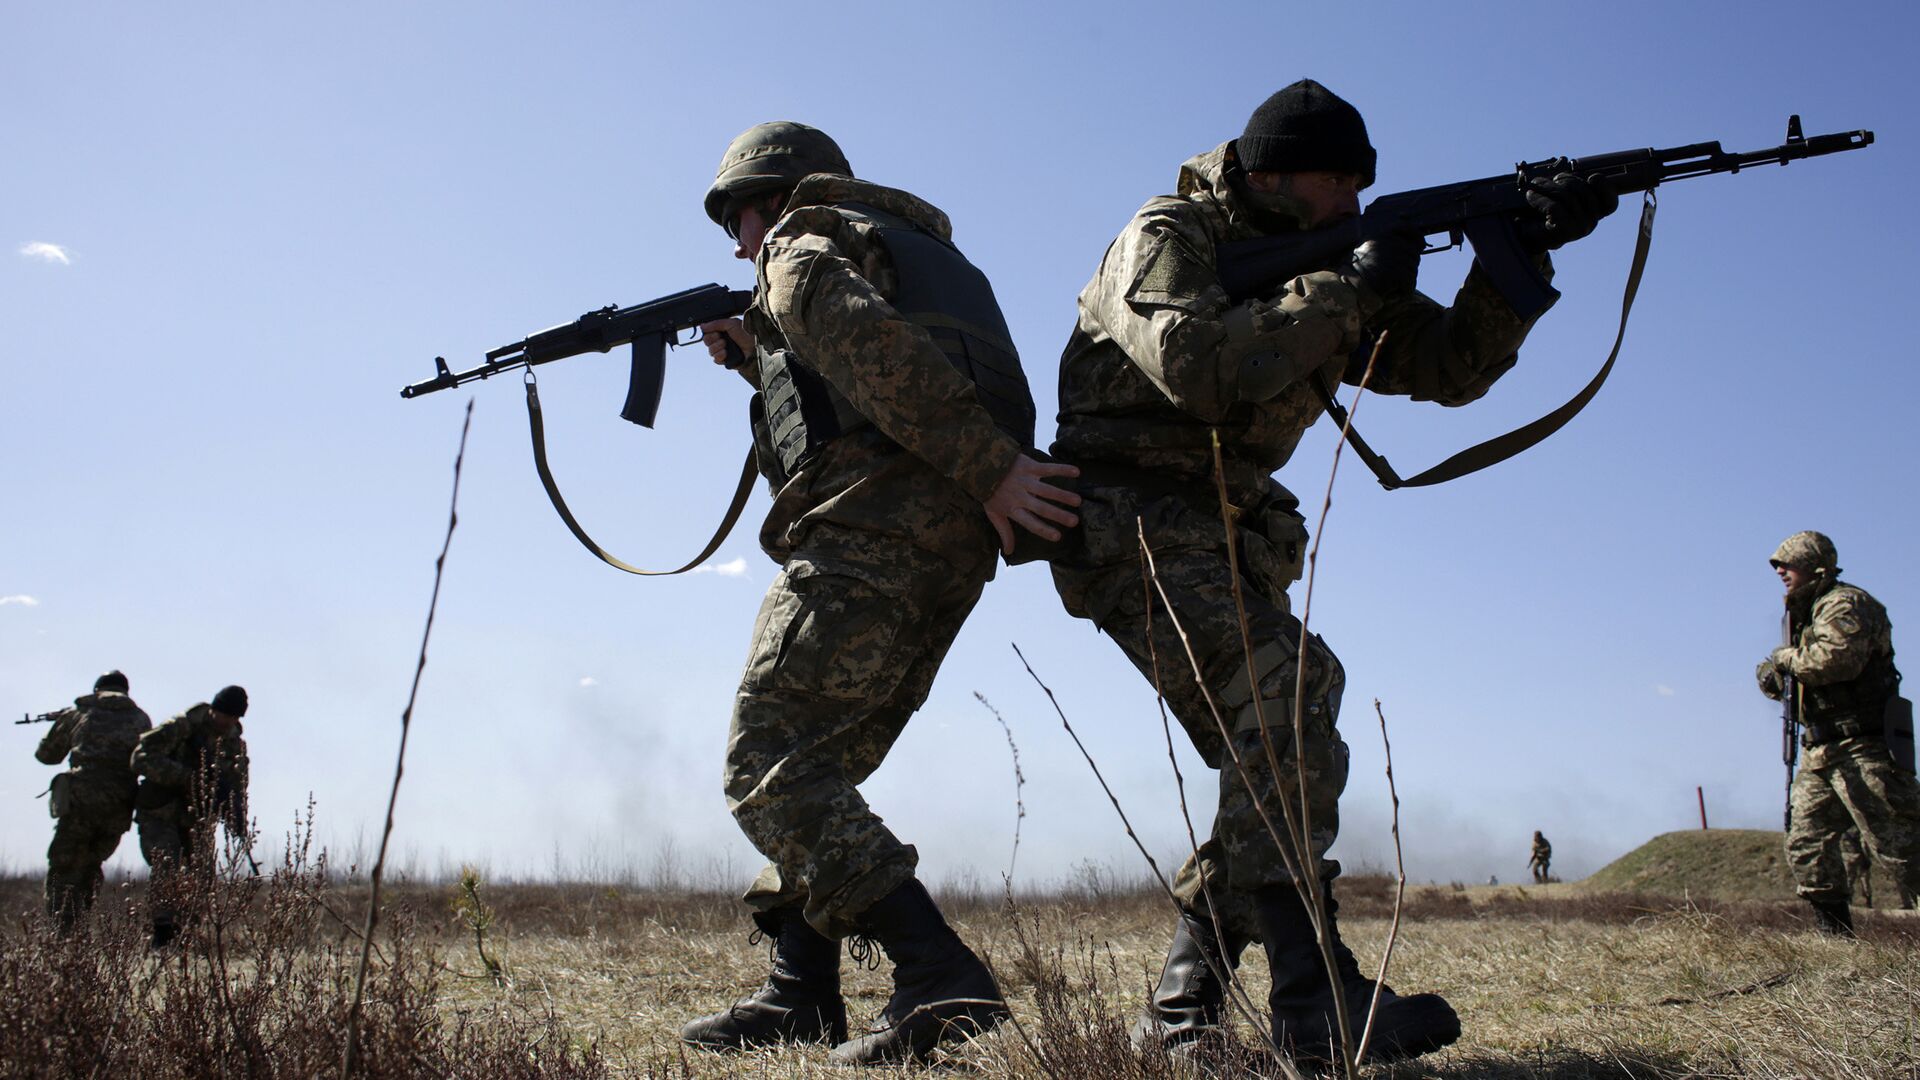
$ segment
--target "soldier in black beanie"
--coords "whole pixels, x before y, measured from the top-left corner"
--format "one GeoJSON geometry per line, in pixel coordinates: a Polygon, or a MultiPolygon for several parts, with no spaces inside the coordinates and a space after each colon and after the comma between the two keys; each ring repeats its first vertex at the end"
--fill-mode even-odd
{"type": "MultiPolygon", "coordinates": [[[[1251,942],[1264,943],[1273,980],[1268,1002],[1277,1047],[1299,1059],[1338,1059],[1337,1001],[1356,1040],[1376,988],[1339,937],[1331,884],[1341,868],[1324,855],[1338,835],[1338,800],[1346,780],[1347,749],[1336,728],[1345,675],[1336,655],[1292,615],[1286,589],[1300,576],[1308,537],[1297,499],[1272,478],[1324,409],[1314,386],[1360,381],[1373,341],[1387,333],[1368,390],[1455,405],[1477,399],[1512,365],[1532,322],[1516,313],[1476,263],[1449,308],[1416,291],[1421,237],[1370,242],[1337,264],[1287,281],[1267,295],[1236,302],[1221,285],[1215,259],[1220,244],[1326,226],[1359,213],[1359,193],[1374,182],[1377,156],[1359,110],[1315,81],[1302,79],[1272,95],[1253,112],[1240,136],[1184,163],[1173,194],[1149,200],[1111,246],[1078,303],[1078,322],[1061,360],[1059,430],[1051,454],[1079,466],[1083,544],[1052,563],[1055,583],[1069,612],[1094,622],[1161,691],[1201,756],[1221,774],[1213,831],[1173,882],[1182,909],[1163,973],[1136,1036],[1183,1056],[1205,1056],[1220,1040],[1226,974],[1251,942]],[[1265,823],[1285,821],[1281,804],[1308,811],[1307,868],[1283,855],[1265,823]],[[1150,609],[1139,585],[1141,528],[1172,612],[1150,609]],[[1216,433],[1236,535],[1228,545],[1212,466],[1216,433]],[[1318,881],[1335,973],[1328,973],[1308,904],[1318,881]],[[1302,735],[1294,737],[1296,686],[1304,686],[1302,735]],[[1190,654],[1204,682],[1180,675],[1190,654]]],[[[1437,994],[1398,995],[1382,987],[1368,1059],[1417,1056],[1457,1040],[1460,1019],[1437,994]]],[[[1540,218],[1521,235],[1548,275],[1547,250],[1587,232],[1615,201],[1568,176],[1536,189],[1540,218]]]]}

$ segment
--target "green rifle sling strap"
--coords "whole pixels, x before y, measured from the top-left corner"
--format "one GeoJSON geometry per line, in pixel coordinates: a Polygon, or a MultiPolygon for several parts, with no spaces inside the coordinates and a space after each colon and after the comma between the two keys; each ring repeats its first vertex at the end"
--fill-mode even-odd
{"type": "Polygon", "coordinates": [[[1316,373],[1312,381],[1318,397],[1330,416],[1346,430],[1348,442],[1387,490],[1433,485],[1471,474],[1506,460],[1534,446],[1561,428],[1590,402],[1606,380],[1618,356],[1623,341],[1629,314],[1639,287],[1649,251],[1657,201],[1652,191],[1646,193],[1639,222],[1637,242],[1623,296],[1619,325],[1612,351],[1594,378],[1571,400],[1538,420],[1457,453],[1437,465],[1410,478],[1402,479],[1387,461],[1376,452],[1348,422],[1346,410],[1337,401],[1333,388],[1323,373],[1316,373]]]}
{"type": "Polygon", "coordinates": [[[714,553],[735,525],[752,490],[757,473],[754,452],[750,449],[730,504],[719,527],[698,555],[684,565],[674,570],[647,570],[634,567],[600,547],[585,531],[575,518],[558,489],[547,462],[542,413],[535,382],[526,381],[527,403],[534,459],[539,476],[552,505],[576,539],[595,556],[616,569],[640,576],[669,576],[686,572],[700,565],[714,553]]]}

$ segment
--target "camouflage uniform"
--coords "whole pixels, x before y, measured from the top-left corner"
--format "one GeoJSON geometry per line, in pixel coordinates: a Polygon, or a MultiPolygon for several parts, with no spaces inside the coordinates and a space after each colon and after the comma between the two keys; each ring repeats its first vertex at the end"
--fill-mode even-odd
{"type": "Polygon", "coordinates": [[[55,713],[54,725],[36,749],[36,759],[52,766],[70,755],[68,770],[55,779],[57,824],[49,850],[45,892],[47,912],[67,927],[90,906],[103,879],[102,867],[132,823],[136,781],[128,761],[142,735],[152,727],[150,719],[125,692],[99,691],[77,698],[73,707],[55,713]]]}
{"type": "MultiPolygon", "coordinates": [[[[1335,726],[1345,676],[1337,659],[1316,635],[1309,640],[1304,746],[1294,747],[1291,726],[1300,630],[1285,591],[1301,574],[1307,533],[1294,496],[1271,478],[1323,410],[1307,380],[1315,372],[1358,383],[1367,356],[1356,348],[1385,329],[1391,332],[1368,389],[1456,406],[1478,398],[1512,365],[1527,329],[1475,265],[1450,310],[1417,292],[1385,301],[1330,271],[1297,278],[1265,300],[1236,305],[1220,287],[1214,267],[1216,244],[1264,234],[1227,179],[1227,144],[1183,164],[1176,194],[1149,201],[1112,245],[1078,303],[1079,319],[1061,365],[1059,434],[1052,453],[1082,468],[1084,549],[1054,563],[1055,583],[1069,612],[1095,622],[1161,690],[1205,762],[1223,772],[1212,835],[1179,874],[1176,890],[1190,909],[1205,883],[1229,925],[1252,934],[1245,910],[1232,898],[1291,878],[1233,758],[1237,755],[1278,828],[1280,797],[1297,806],[1295,758],[1304,763],[1313,857],[1322,857],[1337,835],[1338,799],[1347,778],[1348,754],[1335,726]],[[1191,642],[1206,686],[1204,695],[1164,606],[1144,590],[1136,520],[1154,554],[1158,578],[1191,642]],[[1268,400],[1245,400],[1239,382],[1246,357],[1256,351],[1287,367],[1288,384],[1268,400]],[[1231,564],[1212,478],[1210,432],[1220,435],[1239,560],[1231,564]],[[1257,707],[1233,596],[1236,580],[1244,592],[1259,698],[1257,707]],[[1261,716],[1272,732],[1279,765],[1278,782],[1260,743],[1261,716]]],[[[1337,875],[1338,864],[1322,859],[1322,877],[1337,875]]]]}
{"type": "Polygon", "coordinates": [[[1907,896],[1920,887],[1920,789],[1912,775],[1895,766],[1882,733],[1885,704],[1897,691],[1899,676],[1894,666],[1891,626],[1885,607],[1863,590],[1826,575],[1803,597],[1789,596],[1793,643],[1776,649],[1757,667],[1756,676],[1763,694],[1779,700],[1786,676],[1796,680],[1802,726],[1802,759],[1791,789],[1788,855],[1800,896],[1816,902],[1845,904],[1850,896],[1849,875],[1842,853],[1841,835],[1856,827],[1873,862],[1883,868],[1907,896]]]}
{"type": "Polygon", "coordinates": [[[890,306],[897,283],[894,260],[871,226],[845,204],[876,208],[946,239],[951,229],[944,213],[905,192],[826,173],[799,182],[758,257],[756,298],[744,321],[758,342],[760,382],[768,379],[774,357],[805,365],[870,421],[825,442],[788,476],[775,463],[764,422],[756,424],[763,468],[779,486],[760,543],[782,566],[763,602],[733,711],[724,785],[730,808],[747,836],[770,861],[745,897],[759,913],[801,903],[807,922],[831,938],[853,932],[853,917],[913,877],[917,857],[868,806],[856,787],[875,770],[927,694],[941,661],[995,569],[996,538],[981,508],[1022,448],[987,415],[973,389],[922,329],[890,306]]]}
{"type": "Polygon", "coordinates": [[[1532,841],[1529,865],[1535,883],[1545,883],[1549,881],[1552,852],[1551,843],[1537,830],[1532,841]]]}
{"type": "Polygon", "coordinates": [[[216,728],[211,705],[201,702],[142,736],[131,758],[132,768],[141,780],[135,803],[141,850],[155,881],[154,921],[157,927],[174,925],[175,911],[166,893],[181,886],[174,874],[207,874],[213,872],[215,826],[224,822],[231,836],[244,837],[248,828],[247,803],[249,760],[240,722],[235,719],[231,733],[222,735],[216,728]]]}

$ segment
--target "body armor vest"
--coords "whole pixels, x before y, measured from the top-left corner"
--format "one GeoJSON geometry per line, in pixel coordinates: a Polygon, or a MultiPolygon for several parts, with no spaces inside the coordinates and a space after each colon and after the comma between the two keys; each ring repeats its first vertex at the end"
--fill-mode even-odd
{"type": "Polygon", "coordinates": [[[1818,686],[1805,685],[1802,690],[1803,721],[1809,728],[1850,721],[1858,725],[1860,734],[1881,734],[1887,700],[1897,695],[1901,678],[1891,653],[1871,659],[1860,674],[1851,680],[1818,686]]]}
{"type": "MultiPolygon", "coordinates": [[[[840,214],[878,230],[897,271],[898,290],[890,303],[904,318],[925,330],[953,366],[973,383],[978,399],[999,428],[1028,448],[1033,446],[1036,412],[1015,348],[987,278],[953,246],[907,220],[861,203],[836,204],[840,214]]],[[[806,365],[805,358],[784,347],[769,349],[763,342],[758,349],[766,435],[785,478],[791,478],[819,448],[842,434],[872,424],[837,388],[806,365]]]]}

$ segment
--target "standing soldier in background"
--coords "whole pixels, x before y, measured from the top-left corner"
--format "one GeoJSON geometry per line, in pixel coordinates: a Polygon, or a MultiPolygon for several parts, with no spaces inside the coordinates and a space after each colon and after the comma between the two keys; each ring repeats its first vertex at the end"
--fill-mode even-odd
{"type": "Polygon", "coordinates": [[[1552,855],[1552,846],[1540,831],[1536,830],[1533,835],[1529,864],[1533,879],[1537,883],[1548,883],[1550,879],[1550,863],[1552,855]]]}
{"type": "Polygon", "coordinates": [[[1853,934],[1848,871],[1841,854],[1841,835],[1856,827],[1872,861],[1886,870],[1906,898],[1920,885],[1920,788],[1911,774],[1895,764],[1886,739],[1886,717],[1897,701],[1900,675],[1895,665],[1890,621],[1884,607],[1864,590],[1839,580],[1836,546],[1821,532],[1803,531],[1786,538],[1769,560],[1785,586],[1789,641],[1759,663],[1756,674],[1761,692],[1778,701],[1791,688],[1796,697],[1804,755],[1792,784],[1787,848],[1799,895],[1811,903],[1822,931],[1847,937],[1853,934]]]}
{"type": "Polygon", "coordinates": [[[177,893],[211,876],[215,866],[215,831],[224,822],[230,836],[246,841],[248,829],[247,800],[249,761],[240,721],[249,708],[245,690],[238,686],[226,686],[207,703],[198,703],[143,736],[132,754],[132,766],[140,781],[135,807],[142,853],[151,870],[152,891],[153,947],[164,947],[178,931],[177,893]]]}
{"type": "Polygon", "coordinates": [[[46,910],[63,932],[71,930],[79,916],[90,907],[103,880],[102,867],[132,823],[136,781],[128,761],[141,737],[152,727],[149,717],[130,699],[127,676],[114,669],[95,680],[92,693],[76,698],[73,706],[50,715],[54,725],[36,749],[36,759],[51,766],[70,756],[68,770],[56,776],[50,789],[50,810],[57,822],[49,850],[45,892],[46,910]]]}
{"type": "MultiPolygon", "coordinates": [[[[1059,434],[1052,453],[1081,467],[1083,548],[1053,562],[1055,582],[1068,612],[1096,623],[1158,687],[1205,761],[1220,772],[1213,832],[1174,883],[1183,911],[1141,1034],[1173,1049],[1219,1031],[1225,978],[1250,940],[1264,942],[1273,978],[1268,1001],[1277,1045],[1305,1058],[1336,1058],[1335,993],[1345,996],[1356,1040],[1375,987],[1337,936],[1330,883],[1340,866],[1322,856],[1335,839],[1349,756],[1335,726],[1345,676],[1337,658],[1316,635],[1306,640],[1304,743],[1295,746],[1292,722],[1302,629],[1285,592],[1302,571],[1307,534],[1296,498],[1272,479],[1323,410],[1315,380],[1359,382],[1376,336],[1390,332],[1368,389],[1455,405],[1475,400],[1512,366],[1530,325],[1503,299],[1476,261],[1449,309],[1415,290],[1422,239],[1404,236],[1362,246],[1347,263],[1285,281],[1263,298],[1236,303],[1221,284],[1217,251],[1223,243],[1327,226],[1358,214],[1358,194],[1374,180],[1376,155],[1359,112],[1315,81],[1302,79],[1256,108],[1241,136],[1183,164],[1176,194],[1149,200],[1110,247],[1078,303],[1078,322],[1061,360],[1059,434]],[[1339,981],[1330,982],[1308,909],[1264,821],[1282,822],[1281,800],[1309,807],[1313,831],[1302,857],[1319,861],[1339,981]],[[1142,588],[1140,529],[1186,639],[1142,588]],[[1236,537],[1231,559],[1214,477],[1211,436],[1217,432],[1236,537]],[[1235,584],[1244,596],[1253,654],[1244,647],[1235,584]],[[1262,743],[1263,720],[1279,760],[1276,772],[1262,743]],[[1186,663],[1189,639],[1205,690],[1186,663]],[[1209,703],[1218,702],[1224,736],[1209,703]]],[[[1526,197],[1537,215],[1520,224],[1522,239],[1548,274],[1547,251],[1587,234],[1618,202],[1613,196],[1566,174],[1535,183],[1526,197]]],[[[1447,1045],[1460,1035],[1457,1014],[1436,994],[1401,997],[1383,989],[1369,1058],[1406,1057],[1447,1045]]]]}
{"type": "Polygon", "coordinates": [[[915,874],[918,854],[889,830],[859,792],[926,697],[939,665],[995,568],[995,544],[1011,552],[1016,527],[1055,540],[1078,497],[1044,480],[1076,472],[1030,458],[1035,408],[988,279],[953,246],[947,215],[907,192],[857,180],[836,143],[815,128],[777,121],[752,127],[729,146],[704,203],[707,214],[736,240],[736,256],[756,262],[756,296],[745,317],[702,326],[715,361],[727,362],[729,344],[751,359],[740,370],[759,391],[753,409],[759,465],[776,489],[760,544],[782,567],[764,598],[732,715],[724,779],[729,807],[752,844],[771,861],[745,896],[759,929],[773,939],[772,972],[758,993],[681,1031],[689,1044],[723,1050],[847,1037],[837,938],[852,936],[883,949],[894,964],[892,996],[870,1031],[835,1048],[835,1063],[870,1065],[925,1058],[939,1042],[970,1037],[1008,1015],[1002,996],[987,968],[953,931],[915,874]]]}
{"type": "Polygon", "coordinates": [[[1850,894],[1857,905],[1868,909],[1874,906],[1872,887],[1872,863],[1864,848],[1857,828],[1850,828],[1839,835],[1838,842],[1842,861],[1844,866],[1850,894]]]}

